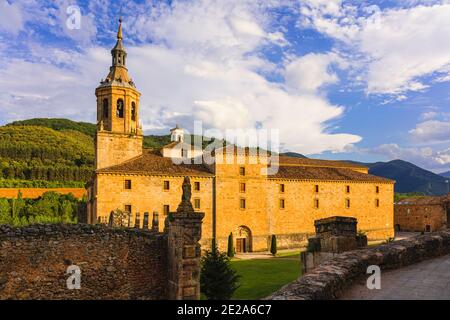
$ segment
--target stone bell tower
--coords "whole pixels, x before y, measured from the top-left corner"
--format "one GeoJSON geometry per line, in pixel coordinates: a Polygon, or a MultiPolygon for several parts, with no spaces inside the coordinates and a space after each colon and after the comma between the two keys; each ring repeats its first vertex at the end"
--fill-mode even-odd
{"type": "Polygon", "coordinates": [[[140,93],[136,88],[134,83],[128,74],[128,69],[126,68],[127,54],[122,43],[122,19],[120,19],[116,45],[111,51],[112,57],[112,64],[108,75],[105,80],[101,81],[95,92],[97,99],[97,129],[95,142],[96,156],[96,169],[100,169],[118,164],[142,154],[142,143],[143,139],[142,128],[139,121],[139,105],[140,93]]]}

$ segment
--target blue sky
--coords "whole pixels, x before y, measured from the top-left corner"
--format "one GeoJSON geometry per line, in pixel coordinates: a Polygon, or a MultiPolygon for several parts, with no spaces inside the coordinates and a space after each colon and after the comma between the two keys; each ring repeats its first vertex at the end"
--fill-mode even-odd
{"type": "Polygon", "coordinates": [[[267,0],[113,1],[68,1],[0,0],[0,96],[2,100],[0,124],[33,117],[62,117],[91,122],[95,121],[95,87],[107,74],[110,63],[110,50],[114,44],[118,17],[122,11],[124,22],[124,41],[128,54],[128,69],[142,94],[141,105],[141,119],[146,133],[165,134],[176,122],[191,130],[195,119],[203,121],[204,128],[233,129],[261,128],[279,131],[282,148],[320,158],[383,161],[400,158],[437,172],[450,170],[450,110],[449,106],[450,72],[450,1],[423,1],[267,0]],[[77,5],[81,11],[80,29],[69,29],[67,7],[77,5]]]}

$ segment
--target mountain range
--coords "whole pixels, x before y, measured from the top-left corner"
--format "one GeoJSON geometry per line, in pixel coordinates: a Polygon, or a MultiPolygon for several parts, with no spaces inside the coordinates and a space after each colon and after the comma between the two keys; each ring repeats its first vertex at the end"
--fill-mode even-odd
{"type": "MultiPolygon", "coordinates": [[[[90,177],[93,167],[93,140],[96,129],[95,124],[64,119],[55,119],[37,118],[13,122],[4,126],[0,127],[0,187],[21,187],[25,186],[44,187],[82,186],[90,177]]],[[[441,195],[447,193],[449,187],[447,181],[450,176],[450,171],[438,175],[404,160],[395,160],[387,162],[365,163],[350,161],[369,167],[369,173],[395,180],[395,192],[402,193],[422,193],[428,195],[441,195]]],[[[170,135],[146,135],[144,139],[144,148],[159,148],[169,143],[170,135]]],[[[293,152],[286,152],[281,155],[306,158],[306,156],[293,152]]]]}

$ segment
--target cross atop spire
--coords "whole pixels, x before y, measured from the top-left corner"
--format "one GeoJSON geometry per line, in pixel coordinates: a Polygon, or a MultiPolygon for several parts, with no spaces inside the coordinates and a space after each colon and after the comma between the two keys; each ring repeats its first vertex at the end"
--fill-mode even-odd
{"type": "Polygon", "coordinates": [[[120,17],[119,20],[119,27],[117,35],[117,39],[120,40],[122,40],[122,17],[120,17]]]}

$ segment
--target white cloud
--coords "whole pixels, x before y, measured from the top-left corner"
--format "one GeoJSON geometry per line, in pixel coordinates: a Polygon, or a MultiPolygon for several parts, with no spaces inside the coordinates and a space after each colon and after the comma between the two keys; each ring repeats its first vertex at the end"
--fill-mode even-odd
{"type": "Polygon", "coordinates": [[[429,120],[435,118],[438,114],[438,112],[432,111],[426,111],[428,112],[424,112],[420,115],[420,119],[423,120],[429,120]]]}
{"type": "Polygon", "coordinates": [[[24,21],[21,9],[18,4],[14,3],[10,3],[5,0],[0,0],[0,30],[4,31],[9,33],[16,34],[22,30],[24,25],[24,21]]]}
{"type": "MultiPolygon", "coordinates": [[[[171,7],[161,4],[153,9],[151,14],[146,13],[125,25],[125,35],[134,31],[144,42],[155,40],[152,44],[133,46],[124,39],[128,54],[128,66],[130,74],[141,92],[141,118],[146,129],[171,128],[176,122],[190,129],[194,119],[203,119],[205,128],[254,128],[258,123],[263,129],[280,129],[280,139],[290,150],[308,154],[322,152],[326,150],[339,151],[361,140],[360,136],[344,133],[334,133],[328,123],[343,115],[344,108],[330,103],[324,94],[303,91],[295,92],[286,89],[285,84],[269,82],[262,74],[284,72],[260,55],[260,49],[266,46],[284,46],[287,42],[277,30],[273,30],[271,18],[266,11],[268,1],[212,1],[199,0],[190,2],[174,1],[171,7]]],[[[94,90],[100,79],[106,76],[110,61],[109,48],[92,48],[80,54],[68,51],[45,48],[32,50],[34,62],[10,59],[0,71],[0,94],[7,105],[1,117],[6,121],[34,116],[63,117],[93,121],[95,116],[95,101],[94,90]]],[[[308,68],[331,75],[315,86],[338,80],[328,70],[321,59],[312,59],[308,68]]],[[[333,64],[334,59],[331,53],[328,57],[333,64]]]]}
{"type": "Polygon", "coordinates": [[[288,62],[285,68],[285,78],[287,87],[298,91],[299,92],[314,93],[323,86],[329,84],[336,84],[339,80],[338,76],[330,69],[331,65],[337,65],[341,68],[345,68],[346,64],[343,59],[334,53],[320,54],[311,53],[288,62]]]}
{"type": "Polygon", "coordinates": [[[420,142],[424,143],[443,142],[450,141],[450,122],[441,121],[437,120],[428,120],[417,124],[416,128],[409,131],[409,132],[414,140],[420,142]]]}
{"type": "MultiPolygon", "coordinates": [[[[351,49],[366,61],[367,68],[365,79],[367,83],[367,92],[398,95],[408,91],[421,91],[429,86],[420,78],[440,72],[448,73],[450,62],[450,41],[445,41],[450,31],[450,4],[444,3],[426,6],[422,5],[405,8],[390,8],[382,10],[376,6],[364,7],[358,7],[349,2],[333,1],[332,9],[323,6],[322,1],[303,1],[303,15],[300,25],[304,27],[313,27],[319,31],[333,38],[340,40],[346,49],[351,49]]],[[[439,81],[445,81],[449,78],[440,73],[439,81]]]]}

